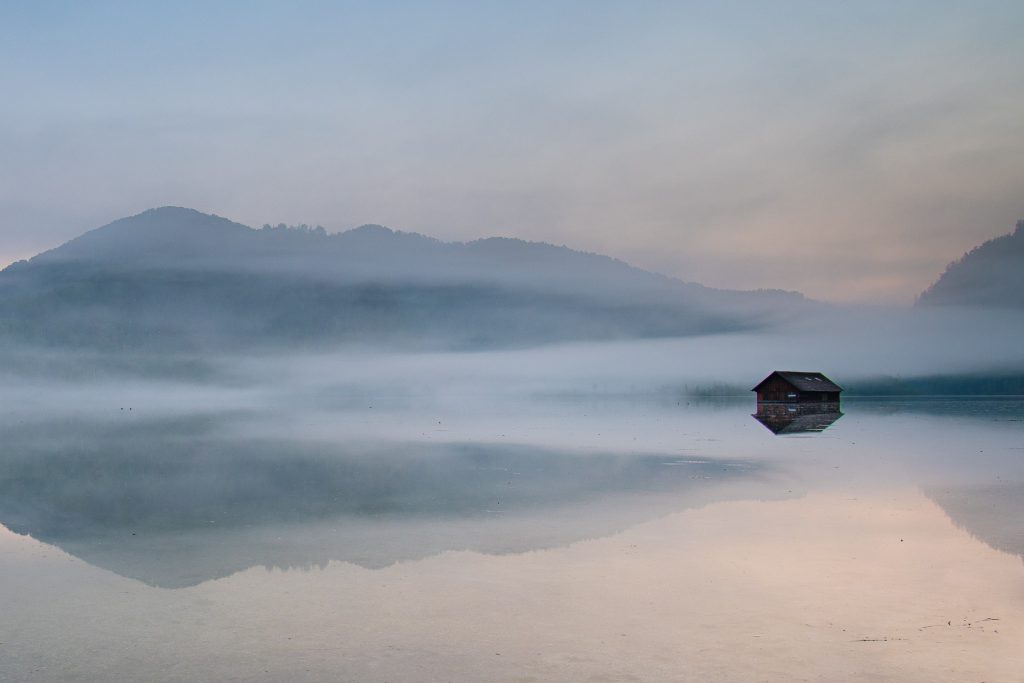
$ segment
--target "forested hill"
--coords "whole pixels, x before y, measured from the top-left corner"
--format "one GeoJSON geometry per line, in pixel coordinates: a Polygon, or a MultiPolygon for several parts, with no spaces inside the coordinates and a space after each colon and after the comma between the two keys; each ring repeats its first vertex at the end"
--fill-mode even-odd
{"type": "Polygon", "coordinates": [[[165,207],[113,222],[0,272],[0,337],[27,343],[66,346],[194,350],[211,347],[328,346],[347,343],[436,348],[478,348],[533,345],[559,341],[691,335],[760,328],[814,305],[799,294],[774,290],[749,292],[712,289],[634,268],[621,261],[560,246],[498,237],[457,244],[371,225],[332,235],[320,228],[265,227],[259,230],[190,209],[165,207]]]}
{"type": "Polygon", "coordinates": [[[996,307],[1024,309],[1024,221],[1019,221],[1014,232],[989,241],[975,248],[950,265],[938,280],[920,295],[917,305],[924,306],[948,305],[996,307]]]}

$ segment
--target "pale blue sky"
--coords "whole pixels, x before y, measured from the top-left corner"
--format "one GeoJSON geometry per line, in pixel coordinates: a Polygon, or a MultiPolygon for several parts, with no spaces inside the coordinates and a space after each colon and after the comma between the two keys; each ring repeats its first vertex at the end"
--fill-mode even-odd
{"type": "Polygon", "coordinates": [[[0,2],[0,263],[26,257],[110,220],[164,204],[191,206],[247,223],[318,223],[336,231],[371,221],[452,240],[499,234],[548,241],[620,257],[638,265],[714,286],[796,288],[815,298],[906,303],[964,249],[1011,229],[1024,207],[1024,2],[745,3],[567,2],[14,3],[0,2]]]}

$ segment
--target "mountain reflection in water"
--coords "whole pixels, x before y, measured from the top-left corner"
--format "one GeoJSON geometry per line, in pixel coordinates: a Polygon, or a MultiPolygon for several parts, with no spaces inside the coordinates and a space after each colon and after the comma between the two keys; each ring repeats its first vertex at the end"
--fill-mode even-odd
{"type": "Polygon", "coordinates": [[[284,567],[320,565],[335,559],[373,568],[452,550],[470,549],[489,553],[524,552],[614,533],[642,521],[688,507],[747,496],[778,497],[782,487],[768,487],[772,469],[764,464],[651,454],[581,453],[533,446],[478,443],[344,443],[237,437],[222,429],[228,418],[207,415],[121,424],[95,421],[67,421],[9,428],[0,465],[0,522],[15,532],[34,536],[92,564],[158,587],[177,588],[219,578],[253,566],[284,567]]]}
{"type": "Polygon", "coordinates": [[[955,524],[994,549],[1017,555],[1024,559],[1024,483],[1002,483],[990,485],[956,486],[928,487],[923,492],[941,507],[955,524]]]}

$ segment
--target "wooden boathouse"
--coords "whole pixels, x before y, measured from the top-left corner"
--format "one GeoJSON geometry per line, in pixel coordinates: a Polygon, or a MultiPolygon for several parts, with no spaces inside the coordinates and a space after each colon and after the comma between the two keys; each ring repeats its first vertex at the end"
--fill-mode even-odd
{"type": "Polygon", "coordinates": [[[820,372],[774,371],[751,390],[756,392],[758,403],[839,403],[841,388],[820,372]]]}

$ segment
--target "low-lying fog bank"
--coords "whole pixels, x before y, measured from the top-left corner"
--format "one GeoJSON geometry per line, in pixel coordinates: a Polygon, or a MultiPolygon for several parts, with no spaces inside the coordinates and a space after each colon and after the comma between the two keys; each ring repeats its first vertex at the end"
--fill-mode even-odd
{"type": "Polygon", "coordinates": [[[452,395],[625,394],[674,396],[743,395],[772,369],[801,369],[823,371],[848,390],[847,394],[1016,394],[1024,384],[1024,318],[1001,311],[917,311],[845,309],[822,314],[770,332],[738,333],[693,337],[563,344],[513,350],[414,353],[376,350],[362,345],[315,353],[303,352],[184,354],[40,350],[7,347],[1,353],[5,361],[0,369],[7,399],[21,405],[32,392],[72,383],[85,395],[97,389],[90,401],[114,400],[126,405],[127,397],[160,386],[157,401],[167,405],[179,399],[191,404],[203,393],[219,404],[245,402],[255,392],[329,394],[362,400],[361,396],[402,395],[424,400],[452,395]]]}

